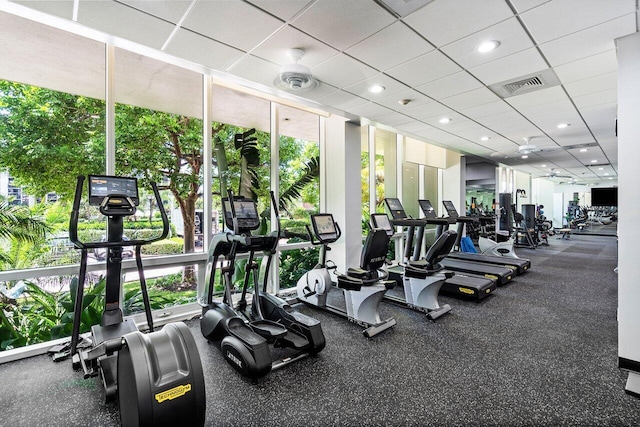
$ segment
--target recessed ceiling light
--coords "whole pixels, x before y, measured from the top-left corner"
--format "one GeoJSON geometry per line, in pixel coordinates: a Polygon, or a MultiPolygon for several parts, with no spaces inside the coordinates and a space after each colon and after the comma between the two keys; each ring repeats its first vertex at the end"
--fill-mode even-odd
{"type": "Polygon", "coordinates": [[[609,173],[604,173],[604,176],[609,176],[609,173]]]}
{"type": "Polygon", "coordinates": [[[481,53],[486,53],[491,51],[495,49],[500,46],[500,42],[495,40],[490,40],[492,41],[487,41],[480,44],[476,47],[476,50],[481,53]]]}
{"type": "Polygon", "coordinates": [[[595,159],[590,161],[592,162],[590,163],[596,163],[599,161],[595,159]]]}
{"type": "Polygon", "coordinates": [[[443,124],[447,124],[451,122],[451,119],[447,117],[443,117],[439,119],[439,123],[443,124]]]}
{"type": "Polygon", "coordinates": [[[599,167],[599,168],[597,169],[601,171],[605,169],[603,167],[599,167]]]}
{"type": "Polygon", "coordinates": [[[521,157],[522,159],[526,159],[530,156],[526,155],[522,155],[521,157]]]}
{"type": "Polygon", "coordinates": [[[587,148],[583,148],[578,151],[582,152],[586,152],[589,150],[587,148]]]}
{"type": "Polygon", "coordinates": [[[479,139],[482,141],[486,141],[490,140],[490,137],[488,136],[483,136],[479,139]]]}
{"type": "Polygon", "coordinates": [[[566,128],[570,126],[570,124],[566,123],[561,123],[557,125],[557,126],[558,129],[562,129],[566,128]]]}
{"type": "Polygon", "coordinates": [[[610,177],[607,179],[612,180],[613,180],[613,177],[610,177]]]}
{"type": "Polygon", "coordinates": [[[372,93],[380,93],[384,91],[385,89],[385,87],[381,85],[376,85],[378,84],[374,85],[373,85],[368,88],[368,91],[372,93]]]}
{"type": "Polygon", "coordinates": [[[547,167],[547,165],[546,164],[542,164],[542,165],[539,166],[543,168],[547,167]]]}

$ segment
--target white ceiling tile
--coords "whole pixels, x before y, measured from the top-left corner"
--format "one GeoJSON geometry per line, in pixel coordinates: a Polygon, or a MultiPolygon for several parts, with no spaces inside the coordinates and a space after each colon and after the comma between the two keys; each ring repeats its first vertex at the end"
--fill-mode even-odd
{"type": "Polygon", "coordinates": [[[350,93],[339,90],[322,97],[318,99],[318,102],[336,108],[347,111],[351,108],[363,104],[370,102],[363,98],[357,97],[350,93]]]}
{"type": "Polygon", "coordinates": [[[608,89],[610,90],[605,90],[575,97],[573,99],[575,103],[578,108],[583,108],[601,105],[609,104],[613,102],[617,101],[617,89],[608,89]]]}
{"type": "Polygon", "coordinates": [[[456,64],[439,51],[435,50],[384,72],[414,87],[430,82],[462,70],[462,68],[456,64]]]}
{"type": "Polygon", "coordinates": [[[627,14],[635,12],[635,0],[617,0],[613,1],[591,0],[563,0],[548,2],[541,6],[521,14],[521,17],[537,43],[541,44],[588,28],[627,14]]]}
{"type": "Polygon", "coordinates": [[[550,1],[552,0],[511,0],[511,2],[514,6],[518,13],[522,13],[528,10],[550,1]]]}
{"type": "Polygon", "coordinates": [[[228,1],[224,2],[212,1],[199,1],[192,9],[182,26],[189,29],[229,45],[248,52],[283,25],[281,21],[249,4],[244,2],[228,1]]]}
{"type": "Polygon", "coordinates": [[[395,127],[399,125],[416,122],[415,120],[403,114],[396,112],[391,112],[393,113],[384,114],[377,116],[372,116],[372,120],[374,120],[386,125],[395,127]]]}
{"type": "Polygon", "coordinates": [[[490,90],[484,87],[482,87],[464,93],[441,99],[440,101],[452,109],[459,110],[493,102],[497,102],[501,99],[490,90]]]}
{"type": "Polygon", "coordinates": [[[501,100],[459,110],[461,113],[473,119],[479,119],[488,116],[496,114],[505,113],[503,112],[513,111],[512,107],[508,104],[502,100],[501,100]]]}
{"type": "Polygon", "coordinates": [[[392,95],[386,96],[375,101],[376,102],[389,108],[401,112],[410,107],[408,106],[414,107],[427,104],[433,102],[431,99],[420,93],[412,89],[410,89],[392,95]],[[406,100],[410,101],[405,105],[401,105],[400,100],[406,100]]]}
{"type": "Polygon", "coordinates": [[[566,91],[573,97],[576,97],[587,94],[612,89],[617,90],[617,72],[611,72],[606,74],[602,74],[597,76],[565,84],[566,91]]]}
{"type": "Polygon", "coordinates": [[[230,66],[244,56],[244,52],[187,30],[179,29],[166,47],[165,51],[170,54],[210,67],[215,70],[224,71],[230,66]]]}
{"type": "Polygon", "coordinates": [[[617,59],[615,50],[612,49],[607,51],[584,58],[561,65],[554,68],[556,74],[564,84],[592,77],[599,75],[617,71],[617,59]]]}
{"type": "Polygon", "coordinates": [[[13,0],[11,2],[55,16],[71,20],[73,16],[74,0],[60,0],[56,1],[46,0],[13,0]]]}
{"type": "Polygon", "coordinates": [[[385,98],[389,96],[403,92],[409,89],[407,86],[383,74],[380,74],[373,76],[349,86],[343,87],[343,89],[356,95],[367,99],[374,100],[385,98]],[[373,85],[381,85],[386,89],[381,93],[374,94],[368,91],[368,88],[373,85]]]}
{"type": "Polygon", "coordinates": [[[244,57],[241,61],[237,62],[229,72],[235,75],[250,81],[262,84],[268,87],[273,87],[273,82],[279,72],[279,67],[269,62],[257,57],[250,55],[244,57]]]}
{"type": "Polygon", "coordinates": [[[547,65],[543,59],[535,48],[531,48],[481,65],[470,68],[469,72],[478,78],[486,85],[490,85],[547,69],[547,65]]]}
{"type": "Polygon", "coordinates": [[[187,10],[191,2],[187,1],[159,0],[150,1],[146,0],[120,0],[121,3],[125,3],[134,8],[144,12],[166,20],[175,24],[177,24],[187,10]]]}
{"type": "Polygon", "coordinates": [[[540,45],[540,48],[552,66],[564,64],[599,53],[611,50],[615,48],[614,39],[636,32],[636,17],[634,12],[607,22],[540,45]]]}
{"type": "Polygon", "coordinates": [[[273,35],[253,51],[252,54],[279,65],[289,64],[293,62],[288,54],[289,50],[293,48],[304,49],[304,55],[298,63],[311,68],[321,63],[338,54],[338,51],[292,27],[286,26],[273,35]]]}
{"type": "Polygon", "coordinates": [[[391,68],[434,50],[433,46],[431,45],[401,22],[396,22],[369,37],[346,50],[346,53],[380,70],[385,70],[391,68]]]}
{"type": "Polygon", "coordinates": [[[365,104],[361,104],[355,107],[350,108],[350,112],[359,116],[362,117],[371,119],[373,117],[378,117],[383,115],[392,113],[393,111],[385,107],[379,105],[371,102],[365,104]]]}
{"type": "Polygon", "coordinates": [[[363,1],[318,1],[292,22],[293,26],[318,39],[340,50],[344,50],[393,23],[396,19],[377,4],[370,2],[363,8],[363,1]]]}
{"type": "Polygon", "coordinates": [[[165,41],[174,29],[173,25],[161,19],[133,9],[125,5],[114,2],[92,1],[84,1],[80,3],[78,14],[78,22],[82,24],[119,37],[158,49],[162,47],[165,41]]]}
{"type": "Polygon", "coordinates": [[[410,121],[410,122],[403,124],[397,126],[399,130],[411,133],[415,133],[421,131],[423,131],[431,127],[431,126],[427,124],[420,121],[414,120],[410,121]]]}
{"type": "Polygon", "coordinates": [[[516,18],[511,18],[452,43],[442,48],[442,51],[463,67],[468,68],[495,60],[533,47],[533,43],[516,18]],[[487,53],[481,53],[476,50],[477,46],[481,43],[493,40],[501,42],[499,47],[487,53]]]}
{"type": "Polygon", "coordinates": [[[435,99],[441,99],[482,87],[482,84],[466,72],[462,71],[417,87],[415,89],[435,99]]]}
{"type": "Polygon", "coordinates": [[[513,16],[512,12],[505,1],[499,0],[470,1],[466,0],[437,0],[408,16],[402,19],[410,25],[437,47],[440,47],[513,16]]]}
{"type": "Polygon", "coordinates": [[[417,119],[424,120],[439,115],[450,114],[454,112],[449,108],[437,102],[433,102],[422,105],[416,106],[409,106],[409,108],[403,109],[403,113],[408,115],[417,119]]]}
{"type": "Polygon", "coordinates": [[[333,57],[317,66],[312,68],[312,72],[315,77],[336,87],[342,88],[380,73],[376,70],[344,54],[340,54],[333,57]]]}
{"type": "Polygon", "coordinates": [[[572,103],[566,98],[560,100],[544,104],[542,104],[526,107],[519,108],[519,111],[528,118],[537,117],[545,117],[551,115],[556,116],[557,120],[556,124],[561,122],[570,123],[573,122],[567,119],[567,115],[575,115],[576,111],[572,103]]]}
{"type": "Polygon", "coordinates": [[[518,109],[536,106],[558,101],[569,100],[565,92],[561,86],[554,86],[539,90],[506,98],[505,101],[514,107],[518,109]]]}
{"type": "Polygon", "coordinates": [[[309,5],[313,3],[313,0],[246,0],[248,1],[285,21],[289,20],[309,5]]]}

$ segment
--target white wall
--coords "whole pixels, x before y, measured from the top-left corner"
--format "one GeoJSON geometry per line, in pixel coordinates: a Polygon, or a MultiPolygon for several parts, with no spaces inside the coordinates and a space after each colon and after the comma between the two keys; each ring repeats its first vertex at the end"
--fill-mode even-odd
{"type": "Polygon", "coordinates": [[[448,200],[452,201],[459,214],[464,214],[465,202],[465,186],[466,180],[464,176],[465,167],[464,162],[464,157],[457,153],[451,151],[447,151],[447,168],[442,170],[441,180],[441,189],[437,211],[441,214],[446,214],[442,205],[442,200],[448,200]]]}
{"type": "Polygon", "coordinates": [[[542,178],[532,179],[532,188],[531,203],[544,206],[544,215],[547,219],[552,220],[555,227],[559,227],[563,224],[561,221],[557,222],[554,218],[555,214],[554,203],[554,182],[542,178]]]}
{"type": "Polygon", "coordinates": [[[637,182],[640,177],[638,162],[640,155],[640,100],[640,33],[636,33],[617,40],[618,74],[618,159],[619,163],[618,198],[619,206],[618,227],[619,242],[618,259],[619,272],[618,279],[618,331],[619,359],[621,366],[633,367],[634,371],[629,374],[626,389],[640,395],[640,266],[638,260],[638,243],[640,239],[640,197],[638,197],[637,182]]]}

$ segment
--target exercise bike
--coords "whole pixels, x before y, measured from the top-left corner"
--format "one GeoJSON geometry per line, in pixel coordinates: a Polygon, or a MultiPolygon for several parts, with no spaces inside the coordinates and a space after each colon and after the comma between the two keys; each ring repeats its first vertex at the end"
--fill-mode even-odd
{"type": "MultiPolygon", "coordinates": [[[[447,230],[442,232],[427,252],[423,260],[407,260],[403,266],[402,280],[404,292],[404,298],[387,294],[383,298],[390,302],[405,306],[411,309],[425,313],[428,319],[434,320],[451,311],[451,306],[447,304],[439,305],[438,294],[445,281],[454,277],[456,273],[449,271],[445,271],[440,262],[452,249],[456,240],[456,231],[447,230]]],[[[371,222],[373,227],[383,229],[390,238],[394,232],[393,227],[386,213],[371,214],[371,222]]]]}
{"type": "Polygon", "coordinates": [[[228,197],[222,199],[225,225],[234,231],[217,234],[211,243],[204,283],[198,285],[198,300],[202,306],[201,331],[206,339],[217,344],[228,363],[240,373],[251,378],[259,378],[279,368],[309,355],[317,354],[325,347],[325,339],[319,321],[294,310],[284,301],[266,292],[266,287],[272,258],[275,254],[280,236],[280,223],[275,198],[272,191],[271,201],[276,214],[277,231],[268,235],[252,235],[251,231],[260,228],[260,220],[255,201],[241,197],[234,198],[229,190],[228,197]],[[235,269],[236,255],[248,253],[241,296],[235,307],[232,297],[232,280],[235,269]],[[213,300],[215,271],[220,264],[221,277],[224,283],[224,295],[221,303],[213,300]],[[262,252],[267,259],[263,290],[258,285],[259,265],[255,260],[255,252],[262,252]],[[272,361],[270,346],[293,349],[296,353],[272,361]],[[246,300],[249,282],[252,276],[254,290],[250,312],[246,300]]]}
{"type": "MultiPolygon", "coordinates": [[[[147,240],[123,240],[123,218],[134,215],[139,201],[137,182],[136,178],[90,175],[88,179],[88,193],[90,205],[99,206],[100,213],[108,218],[107,239],[103,242],[81,242],[77,234],[80,205],[85,177],[78,176],[69,229],[70,239],[81,252],[80,272],[75,298],[73,327],[69,352],[75,369],[82,368],[85,378],[100,375],[104,386],[106,402],[118,401],[121,426],[143,426],[204,425],[206,404],[203,372],[196,344],[187,326],[183,323],[166,324],[162,330],[154,332],[153,321],[141,258],[141,246],[166,238],[169,230],[169,222],[155,183],[151,185],[163,222],[163,230],[160,236],[147,240]],[[91,341],[88,347],[81,348],[80,337],[81,316],[84,309],[83,291],[86,276],[88,251],[98,248],[106,249],[106,274],[105,305],[100,325],[91,327],[91,341]],[[120,304],[121,292],[121,267],[123,246],[134,246],[147,323],[150,333],[142,334],[132,319],[124,318],[120,304]]],[[[53,360],[61,360],[66,355],[57,353],[53,360]]]]}
{"type": "Polygon", "coordinates": [[[387,272],[381,269],[384,266],[389,239],[384,230],[377,229],[371,230],[364,245],[361,258],[360,268],[349,268],[346,274],[337,274],[337,287],[343,290],[346,307],[346,311],[331,305],[326,300],[332,288],[331,272],[335,273],[336,267],[332,262],[327,260],[327,253],[330,249],[329,245],[337,241],[341,236],[341,230],[331,214],[316,214],[310,216],[313,230],[307,225],[310,240],[313,245],[320,246],[319,262],[314,268],[303,275],[296,284],[297,297],[289,302],[293,304],[299,302],[324,310],[347,319],[365,328],[362,332],[365,337],[370,338],[394,326],[396,322],[395,318],[381,319],[378,309],[379,304],[386,291],[395,287],[395,280],[387,280],[387,272]]]}

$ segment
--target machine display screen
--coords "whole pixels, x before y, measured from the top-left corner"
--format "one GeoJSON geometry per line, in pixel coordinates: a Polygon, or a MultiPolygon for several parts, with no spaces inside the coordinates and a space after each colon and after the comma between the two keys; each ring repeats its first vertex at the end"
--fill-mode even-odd
{"type": "Polygon", "coordinates": [[[458,216],[457,210],[451,201],[443,201],[443,204],[450,218],[457,218],[458,216]]]}
{"type": "Polygon", "coordinates": [[[311,217],[314,229],[317,235],[321,237],[331,235],[337,235],[337,230],[335,226],[335,223],[331,214],[318,214],[311,217]]]}
{"type": "Polygon", "coordinates": [[[418,201],[421,208],[423,212],[427,218],[435,218],[436,216],[435,210],[429,200],[424,200],[424,199],[418,201]]]}
{"type": "Polygon", "coordinates": [[[385,198],[385,202],[390,212],[393,219],[403,219],[407,217],[403,207],[399,199],[395,198],[385,198]]]}
{"type": "Polygon", "coordinates": [[[376,228],[384,230],[388,232],[391,231],[392,233],[393,229],[393,228],[391,224],[387,215],[385,214],[372,214],[371,217],[373,227],[376,228]]]}
{"type": "Polygon", "coordinates": [[[89,194],[89,198],[90,204],[95,205],[101,204],[105,197],[117,195],[119,196],[130,197],[136,206],[140,203],[139,202],[137,182],[137,178],[107,176],[90,175],[88,180],[89,194]]]}
{"type": "MultiPolygon", "coordinates": [[[[234,200],[234,207],[238,225],[242,229],[254,229],[258,227],[260,223],[260,221],[255,202],[252,200],[234,200]]],[[[225,222],[228,228],[233,228],[233,216],[230,203],[228,199],[224,199],[224,206],[225,222]]]]}

